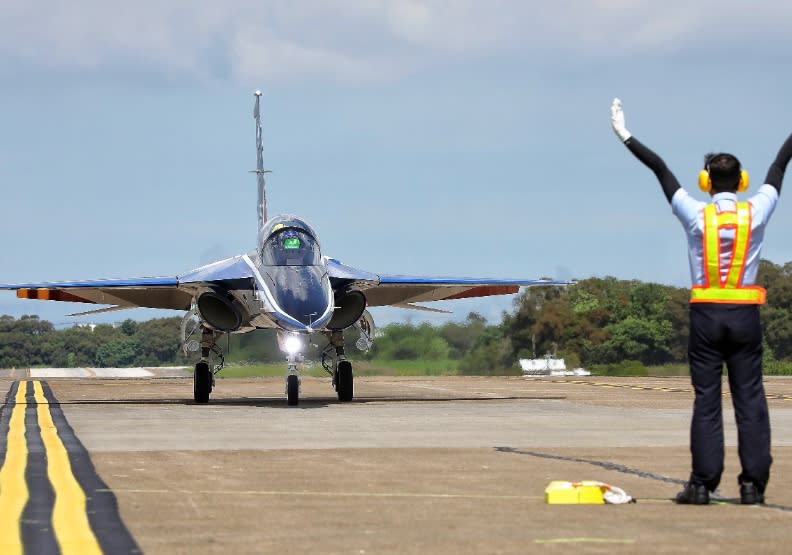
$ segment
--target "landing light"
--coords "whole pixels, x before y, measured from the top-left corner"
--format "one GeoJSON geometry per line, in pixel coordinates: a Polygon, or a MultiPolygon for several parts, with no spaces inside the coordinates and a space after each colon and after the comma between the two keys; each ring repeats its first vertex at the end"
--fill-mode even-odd
{"type": "Polygon", "coordinates": [[[288,335],[284,341],[284,347],[287,353],[292,355],[297,353],[301,351],[302,347],[302,342],[298,336],[294,335],[288,335]]]}

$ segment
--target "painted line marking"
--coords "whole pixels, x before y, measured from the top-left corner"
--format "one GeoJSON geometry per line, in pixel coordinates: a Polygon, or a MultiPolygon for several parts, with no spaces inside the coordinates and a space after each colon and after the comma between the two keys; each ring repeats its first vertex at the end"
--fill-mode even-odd
{"type": "Polygon", "coordinates": [[[399,492],[357,492],[273,490],[181,490],[159,489],[116,489],[112,491],[137,494],[188,494],[231,495],[248,496],[252,495],[271,496],[307,496],[330,497],[360,497],[383,498],[428,498],[451,499],[492,499],[515,500],[535,500],[544,499],[544,496],[476,494],[425,493],[399,492]]]}
{"type": "Polygon", "coordinates": [[[540,539],[535,539],[533,543],[542,544],[568,544],[587,543],[610,544],[634,544],[636,540],[631,538],[627,539],[613,538],[589,537],[574,537],[572,538],[562,538],[540,539]]]}
{"type": "Polygon", "coordinates": [[[428,385],[420,384],[415,384],[395,382],[381,382],[388,385],[396,385],[415,389],[419,389],[446,392],[455,393],[459,392],[457,390],[445,387],[428,385]]]}
{"type": "Polygon", "coordinates": [[[141,553],[139,548],[120,519],[115,496],[97,474],[83,445],[79,442],[46,382],[23,380],[12,384],[4,405],[0,405],[0,553],[59,553],[66,555],[113,553],[141,553]]]}
{"type": "MultiPolygon", "coordinates": [[[[585,385],[597,387],[619,388],[646,391],[657,391],[669,393],[694,393],[693,388],[662,387],[664,386],[636,386],[632,384],[618,383],[612,383],[578,380],[540,379],[534,380],[546,383],[558,383],[576,385],[585,385]]],[[[765,398],[773,400],[792,401],[792,395],[788,394],[775,394],[765,393],[765,398]]],[[[730,397],[731,393],[727,388],[722,393],[722,398],[730,397]]]]}
{"type": "Polygon", "coordinates": [[[103,553],[89,524],[86,511],[86,496],[73,474],[67,451],[58,434],[49,409],[49,404],[45,398],[40,381],[34,381],[33,384],[42,439],[47,453],[48,464],[47,469],[49,479],[56,493],[52,519],[56,537],[64,555],[71,553],[78,554],[99,554],[103,553]]]}
{"type": "Polygon", "coordinates": [[[6,447],[5,459],[0,470],[0,516],[0,544],[3,553],[15,554],[23,552],[23,548],[20,523],[21,517],[28,500],[29,493],[25,479],[25,469],[27,465],[28,453],[25,435],[25,416],[26,404],[25,400],[26,388],[22,386],[25,382],[17,382],[17,389],[9,425],[6,447]]]}

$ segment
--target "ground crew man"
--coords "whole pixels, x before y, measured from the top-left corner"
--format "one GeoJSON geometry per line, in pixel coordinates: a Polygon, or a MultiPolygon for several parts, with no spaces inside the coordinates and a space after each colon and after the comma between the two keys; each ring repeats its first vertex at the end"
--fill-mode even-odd
{"type": "Polygon", "coordinates": [[[724,465],[724,440],[721,401],[721,381],[724,361],[726,365],[738,431],[738,450],[742,469],[738,478],[741,504],[763,503],[771,463],[769,414],[762,381],[762,331],[759,318],[759,306],[765,302],[765,291],[756,282],[765,228],[777,203],[785,170],[792,154],[792,134],[787,138],[769,169],[764,183],[750,199],[738,202],[737,193],[748,189],[748,176],[735,156],[724,153],[707,155],[699,179],[699,187],[711,195],[711,203],[697,201],[685,191],[660,157],[632,136],[626,129],[621,102],[617,97],[611,107],[612,127],[618,137],[638,159],[655,173],[674,214],[681,222],[686,234],[692,283],[689,314],[690,330],[688,353],[691,378],[695,393],[690,435],[692,470],[684,489],[676,495],[676,502],[682,504],[708,504],[710,495],[719,485],[724,465]]]}

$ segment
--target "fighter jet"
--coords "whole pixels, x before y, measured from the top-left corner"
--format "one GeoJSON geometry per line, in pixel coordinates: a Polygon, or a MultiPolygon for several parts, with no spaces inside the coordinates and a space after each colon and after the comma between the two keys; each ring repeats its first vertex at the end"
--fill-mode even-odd
{"type": "Polygon", "coordinates": [[[374,322],[366,307],[389,306],[434,311],[439,310],[414,303],[517,293],[522,286],[565,285],[569,282],[546,279],[509,279],[430,277],[377,274],[353,268],[322,254],[317,232],[301,218],[289,214],[267,218],[267,208],[260,105],[261,92],[256,90],[254,110],[257,155],[256,176],[258,192],[258,230],[256,246],[249,252],[209,264],[176,276],[7,284],[0,284],[0,289],[15,290],[18,298],[99,304],[110,306],[75,314],[80,315],[139,307],[186,311],[182,325],[182,346],[185,351],[200,351],[200,360],[195,365],[193,390],[195,403],[207,403],[215,384],[215,375],[222,369],[224,357],[220,339],[224,334],[243,333],[262,328],[277,328],[279,346],[286,356],[285,392],[288,405],[298,405],[300,390],[300,369],[304,349],[311,333],[324,334],[328,343],[322,354],[322,365],[331,377],[339,401],[346,402],[353,400],[353,367],[345,352],[344,333],[352,328],[358,329],[357,347],[364,350],[371,347],[374,337],[374,322]]]}

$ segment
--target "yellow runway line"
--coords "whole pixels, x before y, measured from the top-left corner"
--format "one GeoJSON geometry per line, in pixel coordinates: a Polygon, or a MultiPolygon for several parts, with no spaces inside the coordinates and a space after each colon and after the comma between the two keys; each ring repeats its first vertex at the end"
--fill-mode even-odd
{"type": "Polygon", "coordinates": [[[35,381],[34,388],[37,405],[38,421],[48,460],[47,470],[49,478],[55,493],[55,501],[52,520],[56,539],[64,555],[74,554],[78,555],[102,554],[96,537],[91,529],[86,512],[86,496],[73,474],[67,451],[59,437],[40,383],[35,381]]]}
{"type": "Polygon", "coordinates": [[[28,452],[25,436],[25,411],[26,407],[25,396],[28,382],[20,381],[15,398],[15,405],[10,420],[7,441],[6,457],[3,466],[0,470],[0,548],[4,554],[22,554],[23,550],[20,525],[21,517],[29,496],[25,475],[28,452]]]}

